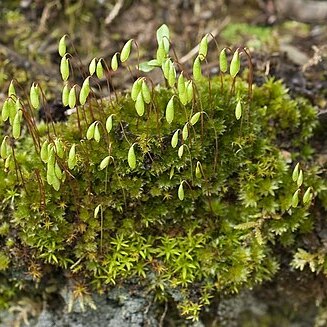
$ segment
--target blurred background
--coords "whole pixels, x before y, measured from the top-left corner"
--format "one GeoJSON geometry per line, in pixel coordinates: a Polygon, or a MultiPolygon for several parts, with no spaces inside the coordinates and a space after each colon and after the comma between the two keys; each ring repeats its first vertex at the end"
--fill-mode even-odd
{"type": "MultiPolygon", "coordinates": [[[[326,105],[316,93],[326,87],[326,65],[323,61],[327,54],[327,1],[289,0],[108,0],[0,0],[0,94],[5,93],[13,75],[23,86],[35,81],[43,83],[50,101],[59,96],[62,85],[58,65],[60,58],[57,51],[58,41],[62,35],[68,34],[70,42],[69,50],[74,57],[72,61],[76,83],[86,73],[89,62],[93,57],[104,58],[108,63],[114,53],[120,50],[128,39],[133,38],[139,43],[139,59],[136,51],[133,51],[132,64],[154,58],[156,45],[155,30],[165,22],[170,28],[174,51],[179,59],[185,66],[190,68],[195,54],[192,50],[206,32],[215,36],[219,49],[226,46],[234,47],[245,46],[250,49],[254,60],[257,78],[272,75],[285,80],[292,90],[305,94],[322,108],[326,105]]],[[[217,51],[215,42],[211,41],[208,62],[205,68],[212,74],[217,73],[217,51]]],[[[128,88],[132,81],[126,72],[117,71],[115,81],[115,87],[122,90],[128,88]]]]}

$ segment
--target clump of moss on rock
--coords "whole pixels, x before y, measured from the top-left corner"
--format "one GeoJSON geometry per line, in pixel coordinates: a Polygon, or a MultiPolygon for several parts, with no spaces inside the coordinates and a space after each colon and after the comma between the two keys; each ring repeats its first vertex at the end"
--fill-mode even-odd
{"type": "MultiPolygon", "coordinates": [[[[150,88],[150,79],[137,79],[133,94],[98,100],[91,98],[63,123],[35,123],[32,109],[40,95],[36,84],[31,92],[31,105],[21,99],[20,133],[14,132],[16,115],[5,129],[7,135],[3,143],[0,177],[3,182],[0,191],[1,214],[0,237],[1,250],[0,263],[1,277],[11,287],[14,272],[26,273],[37,281],[46,284],[43,277],[54,269],[73,282],[72,291],[76,299],[87,299],[86,303],[93,304],[88,294],[91,290],[102,292],[117,284],[129,282],[138,283],[152,291],[158,300],[174,299],[183,315],[195,319],[216,294],[233,294],[272,278],[278,269],[280,258],[274,255],[275,244],[292,245],[297,234],[311,230],[315,217],[312,208],[322,194],[326,183],[318,174],[318,168],[311,160],[312,152],[308,142],[317,123],[315,109],[302,99],[291,99],[281,82],[270,80],[258,87],[238,76],[239,70],[209,80],[201,75],[201,64],[206,54],[206,40],[201,41],[199,54],[194,65],[194,78],[183,74],[176,76],[177,63],[171,62],[165,41],[169,36],[166,29],[159,29],[157,58],[143,65],[143,70],[162,69],[169,85],[150,88]],[[299,162],[304,179],[302,183],[292,177],[294,166],[299,162]],[[303,195],[308,188],[311,200],[303,202],[303,195]]],[[[18,288],[8,293],[8,288],[0,293],[7,301],[20,295],[18,288]]],[[[77,89],[75,85],[66,100],[74,108],[77,89]]],[[[236,49],[231,65],[238,61],[242,49],[236,49]]],[[[12,91],[8,98],[17,103],[18,96],[12,91]]],[[[130,56],[125,47],[120,59],[130,56]]],[[[92,97],[89,87],[86,97],[92,97]]],[[[102,76],[99,66],[96,73],[102,76]]]]}

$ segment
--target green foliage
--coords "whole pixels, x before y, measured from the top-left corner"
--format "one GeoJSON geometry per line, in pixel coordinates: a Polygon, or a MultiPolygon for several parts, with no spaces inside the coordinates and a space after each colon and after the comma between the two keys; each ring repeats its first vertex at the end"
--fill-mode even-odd
{"type": "MultiPolygon", "coordinates": [[[[40,279],[49,266],[69,273],[71,278],[84,280],[92,288],[101,291],[114,284],[133,280],[145,285],[156,294],[157,299],[175,298],[182,313],[196,320],[202,307],[208,304],[215,293],[230,294],[272,278],[279,266],[278,258],[274,256],[274,244],[281,241],[285,246],[292,242],[288,240],[307,224],[308,219],[314,219],[310,201],[291,206],[293,193],[298,190],[300,200],[309,186],[316,201],[326,188],[317,167],[309,162],[304,150],[317,122],[315,110],[304,100],[290,98],[280,81],[269,80],[261,87],[250,85],[236,73],[209,80],[200,76],[198,81],[190,83],[190,76],[179,79],[179,88],[175,87],[176,73],[173,62],[169,67],[174,77],[170,87],[157,87],[144,91],[144,87],[135,87],[133,99],[128,95],[120,95],[115,98],[96,100],[91,89],[90,96],[65,123],[34,123],[33,110],[24,101],[21,137],[13,140],[10,124],[6,123],[6,132],[10,139],[9,156],[0,161],[0,177],[3,182],[0,191],[1,209],[0,241],[1,247],[0,267],[7,268],[9,264],[29,273],[34,279],[40,279]],[[300,186],[291,177],[296,161],[301,161],[304,179],[300,186]],[[140,115],[135,109],[136,98],[143,99],[144,114],[140,115]],[[173,98],[173,119],[166,120],[166,108],[173,98]],[[242,101],[242,117],[235,118],[235,106],[242,101]],[[190,84],[192,89],[183,102],[178,100],[181,92],[185,92],[190,84]],[[293,164],[285,156],[286,151],[291,153],[293,164]]],[[[169,56],[169,32],[164,27],[158,35],[158,46],[163,48],[162,60],[169,56]]],[[[157,63],[153,68],[166,70],[157,63]]],[[[138,79],[139,83],[145,85],[145,79],[138,79]]],[[[236,52],[245,53],[241,48],[236,52]]]]}

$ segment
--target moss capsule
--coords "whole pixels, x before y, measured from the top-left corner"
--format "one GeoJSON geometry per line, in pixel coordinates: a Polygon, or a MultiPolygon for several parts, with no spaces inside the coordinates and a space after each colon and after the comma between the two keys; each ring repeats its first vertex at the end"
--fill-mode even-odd
{"type": "Polygon", "coordinates": [[[171,124],[174,118],[174,96],[172,96],[168,103],[166,107],[166,119],[169,124],[171,124]]]}
{"type": "Polygon", "coordinates": [[[96,65],[97,59],[95,58],[93,58],[90,63],[89,66],[89,73],[91,77],[95,72],[96,70],[96,67],[97,63],[96,65]]]}
{"type": "Polygon", "coordinates": [[[129,166],[131,169],[135,169],[136,167],[136,157],[134,149],[134,144],[129,148],[128,155],[128,162],[129,166]]]}
{"type": "Polygon", "coordinates": [[[238,48],[234,53],[231,61],[230,68],[230,74],[234,79],[240,70],[240,56],[238,48]]]}
{"type": "Polygon", "coordinates": [[[178,143],[179,129],[175,131],[172,137],[171,141],[171,145],[173,148],[177,148],[176,147],[178,143]]]}
{"type": "Polygon", "coordinates": [[[130,55],[131,50],[132,46],[133,39],[131,39],[127,41],[123,47],[121,51],[120,58],[121,62],[123,62],[127,61],[130,55]]]}

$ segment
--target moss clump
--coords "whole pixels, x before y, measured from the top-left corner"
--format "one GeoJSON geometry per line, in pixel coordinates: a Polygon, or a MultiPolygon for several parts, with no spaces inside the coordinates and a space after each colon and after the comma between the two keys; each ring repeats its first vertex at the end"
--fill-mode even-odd
{"type": "Polygon", "coordinates": [[[324,184],[317,174],[317,169],[309,160],[308,141],[317,123],[315,110],[305,101],[291,99],[281,83],[271,80],[259,87],[252,87],[243,78],[222,77],[209,80],[202,78],[192,84],[193,97],[183,106],[178,99],[182,88],[170,87],[157,87],[151,90],[150,104],[143,103],[146,114],[138,116],[134,102],[129,95],[120,95],[113,99],[90,100],[64,123],[46,123],[34,124],[26,105],[22,110],[26,123],[26,131],[14,141],[9,131],[0,172],[3,183],[0,189],[2,224],[0,239],[4,254],[12,259],[7,274],[12,270],[27,272],[38,281],[47,273],[49,266],[68,274],[72,280],[82,281],[77,292],[79,296],[87,295],[89,289],[103,290],[117,283],[132,281],[146,285],[160,300],[172,296],[185,316],[195,318],[215,293],[230,294],[272,278],[279,266],[279,259],[274,254],[274,245],[280,241],[286,246],[291,245],[298,232],[310,230],[314,217],[310,214],[311,202],[302,203],[303,192],[310,186],[312,198],[320,195],[324,184]],[[305,180],[298,185],[292,178],[293,163],[300,160],[305,180]],[[170,125],[165,118],[166,108],[173,95],[174,117],[170,125]],[[242,106],[241,119],[236,119],[234,111],[239,102],[242,106]],[[171,139],[178,130],[177,147],[171,146],[171,139]],[[293,203],[296,190],[301,200],[297,204],[293,203]],[[112,126],[107,120],[112,117],[112,126]]]}

